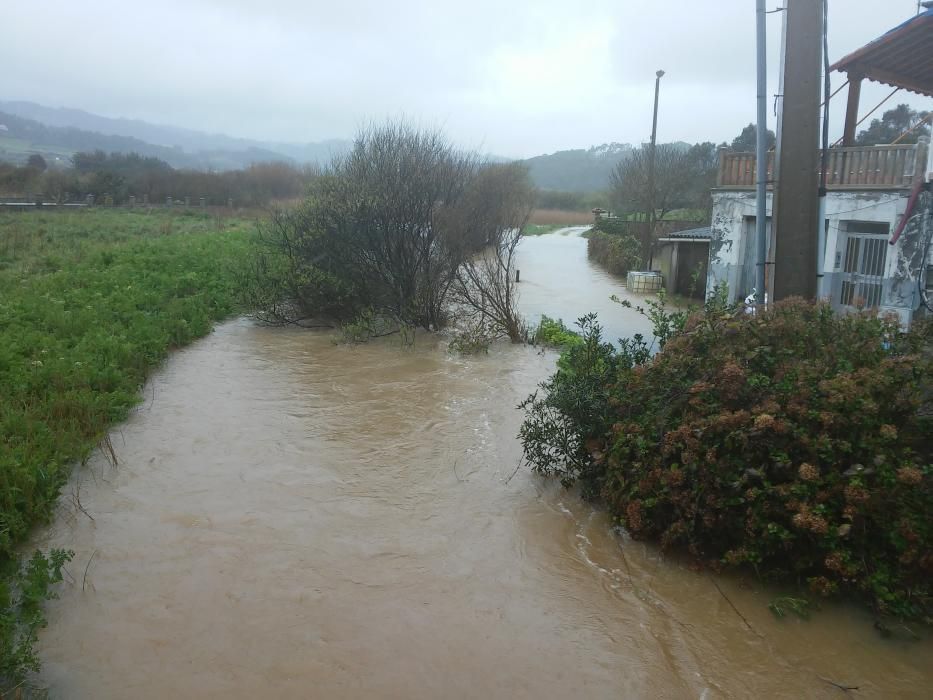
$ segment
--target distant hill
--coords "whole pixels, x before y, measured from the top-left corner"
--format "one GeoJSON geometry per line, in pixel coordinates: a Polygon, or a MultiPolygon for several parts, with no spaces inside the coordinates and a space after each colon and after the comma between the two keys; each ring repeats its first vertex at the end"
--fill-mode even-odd
{"type": "Polygon", "coordinates": [[[590,192],[608,189],[610,171],[633,150],[633,145],[626,143],[611,143],[584,149],[566,150],[527,159],[523,162],[528,166],[531,177],[536,186],[541,189],[580,192],[590,192]]]}
{"type": "MultiPolygon", "coordinates": [[[[297,164],[323,164],[353,145],[347,140],[329,140],[313,143],[268,142],[207,133],[195,130],[155,124],[139,120],[106,117],[76,109],[47,107],[29,101],[0,101],[0,159],[23,164],[31,153],[40,153],[50,162],[66,165],[75,152],[101,150],[107,152],[136,153],[161,159],[174,167],[207,170],[229,170],[242,168],[256,162],[285,161],[297,164]]],[[[583,149],[565,150],[524,160],[534,184],[541,189],[584,193],[604,191],[608,188],[611,171],[636,147],[627,143],[610,143],[583,149]]],[[[487,156],[492,162],[502,162],[508,159],[487,156]]]]}
{"type": "Polygon", "coordinates": [[[258,161],[283,160],[301,164],[327,162],[335,154],[349,148],[350,142],[343,140],[331,140],[315,143],[265,142],[154,124],[139,120],[109,118],[75,109],[46,107],[32,102],[14,101],[0,101],[0,125],[6,126],[6,130],[0,129],[0,159],[19,162],[35,152],[54,158],[67,159],[73,152],[99,149],[109,152],[134,152],[160,158],[175,167],[220,170],[241,168],[258,161]]]}
{"type": "MultiPolygon", "coordinates": [[[[616,142],[588,148],[560,151],[550,154],[537,156],[523,161],[528,167],[534,184],[541,189],[584,193],[608,190],[611,173],[618,163],[626,158],[637,147],[630,144],[616,142]]],[[[684,142],[675,142],[673,145],[679,148],[688,149],[691,145],[684,142]]]]}

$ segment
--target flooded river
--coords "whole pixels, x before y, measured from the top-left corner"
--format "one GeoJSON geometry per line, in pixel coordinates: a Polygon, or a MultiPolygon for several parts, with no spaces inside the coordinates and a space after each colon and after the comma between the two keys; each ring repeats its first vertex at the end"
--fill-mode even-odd
{"type": "MultiPolygon", "coordinates": [[[[829,606],[808,621],[774,619],[765,605],[777,592],[731,577],[712,578],[612,531],[606,517],[558,486],[519,468],[518,404],[553,367],[555,354],[505,344],[478,358],[450,357],[439,338],[420,335],[412,349],[391,340],[357,347],[335,347],[328,334],[258,327],[241,319],[221,325],[210,337],[174,354],[145,388],[145,403],[112,435],[119,466],[96,458],[64,493],[59,516],[42,544],[73,548],[76,554],[60,599],[50,604],[49,626],[40,635],[44,677],[54,698],[844,698],[831,682],[860,688],[857,697],[928,697],[933,677],[933,645],[880,639],[867,616],[853,607],[829,606]],[[77,498],[93,520],[75,508],[77,498]]],[[[586,262],[584,240],[552,234],[522,244],[522,296],[526,311],[573,318],[594,307],[615,314],[606,326],[617,334],[646,330],[641,318],[604,300],[617,284],[586,262]]]]}

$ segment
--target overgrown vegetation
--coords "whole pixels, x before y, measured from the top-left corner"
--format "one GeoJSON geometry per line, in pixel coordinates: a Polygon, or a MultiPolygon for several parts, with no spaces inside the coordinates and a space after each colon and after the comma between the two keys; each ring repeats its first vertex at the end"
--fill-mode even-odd
{"type": "Polygon", "coordinates": [[[611,230],[615,221],[611,219],[597,219],[596,224],[587,237],[587,252],[588,258],[599,264],[613,274],[624,275],[631,270],[638,270],[642,267],[641,245],[638,239],[626,231],[620,232],[607,232],[607,228],[611,230]]]}
{"type": "MultiPolygon", "coordinates": [[[[124,419],[140,398],[139,388],[168,351],[209,332],[213,322],[229,315],[237,306],[238,284],[249,249],[252,225],[247,221],[215,218],[205,215],[84,210],[75,212],[0,213],[0,397],[0,566],[5,574],[0,582],[4,621],[0,628],[0,670],[10,682],[31,665],[29,633],[38,594],[16,577],[17,549],[33,524],[46,520],[73,465],[84,461],[113,424],[124,419]]],[[[63,560],[53,553],[49,566],[51,585],[63,560]]]]}
{"type": "Polygon", "coordinates": [[[568,328],[561,319],[555,320],[543,314],[540,322],[535,331],[534,338],[535,343],[561,349],[567,348],[582,343],[582,338],[580,334],[568,328]]]}
{"type": "Polygon", "coordinates": [[[62,568],[75,555],[71,550],[53,549],[48,555],[36,550],[30,559],[10,575],[4,576],[4,585],[0,587],[0,685],[0,694],[5,694],[12,687],[19,687],[24,683],[29,672],[39,672],[40,662],[35,649],[38,630],[46,625],[43,605],[48,599],[58,598],[53,586],[63,580],[62,568]]]}
{"type": "MultiPolygon", "coordinates": [[[[828,307],[790,299],[752,317],[724,306],[721,295],[687,320],[654,307],[656,329],[667,341],[654,357],[646,339],[635,337],[618,348],[604,342],[594,317],[581,318],[582,343],[563,352],[557,373],[523,404],[527,415],[520,434],[527,459],[535,470],[579,485],[586,496],[599,497],[633,537],[655,540],[664,548],[680,548],[713,567],[748,567],[764,579],[798,584],[818,596],[842,594],[863,599],[879,616],[931,622],[933,603],[933,432],[931,326],[918,324],[905,335],[894,322],[867,314],[837,316],[828,307]]],[[[788,596],[771,609],[777,614],[807,614],[808,605],[788,596]]]]}

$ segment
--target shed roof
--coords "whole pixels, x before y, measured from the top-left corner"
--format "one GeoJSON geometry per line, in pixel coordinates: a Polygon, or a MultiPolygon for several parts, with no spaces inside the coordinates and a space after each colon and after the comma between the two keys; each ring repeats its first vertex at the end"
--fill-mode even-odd
{"type": "Polygon", "coordinates": [[[711,227],[704,227],[680,231],[664,235],[662,240],[677,239],[691,239],[695,240],[700,239],[705,239],[707,240],[711,238],[711,227]]]}
{"type": "Polygon", "coordinates": [[[928,96],[933,98],[933,9],[927,9],[835,63],[830,69],[847,73],[851,79],[862,77],[928,96]]]}

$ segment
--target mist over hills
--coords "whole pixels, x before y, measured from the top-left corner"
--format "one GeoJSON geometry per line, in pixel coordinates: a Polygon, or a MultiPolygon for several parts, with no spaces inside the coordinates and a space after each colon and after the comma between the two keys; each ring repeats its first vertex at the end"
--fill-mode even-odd
{"type": "MultiPolygon", "coordinates": [[[[107,152],[136,153],[161,159],[176,168],[223,171],[243,168],[257,162],[286,161],[297,165],[326,163],[352,146],[349,140],[333,139],[318,142],[298,143],[253,140],[152,123],[135,119],[111,118],[76,109],[47,107],[33,102],[0,100],[0,160],[23,164],[32,153],[39,153],[54,165],[67,166],[74,152],[101,150],[107,152]]],[[[563,150],[526,159],[533,182],[540,189],[578,192],[593,192],[607,189],[612,170],[637,147],[631,144],[614,142],[584,149],[563,150]]],[[[496,162],[508,159],[490,157],[496,162]]]]}
{"type": "Polygon", "coordinates": [[[7,127],[6,131],[0,129],[0,159],[17,161],[26,159],[30,153],[37,152],[45,156],[69,157],[75,151],[100,149],[109,152],[134,152],[163,159],[174,167],[213,170],[239,169],[260,161],[284,160],[298,164],[324,164],[351,145],[349,141],[336,139],[309,143],[269,142],[233,137],[177,127],[154,124],[140,120],[105,117],[76,109],[47,107],[36,103],[20,101],[0,101],[0,123],[7,127]],[[21,143],[4,143],[11,139],[18,139],[21,143]]]}

